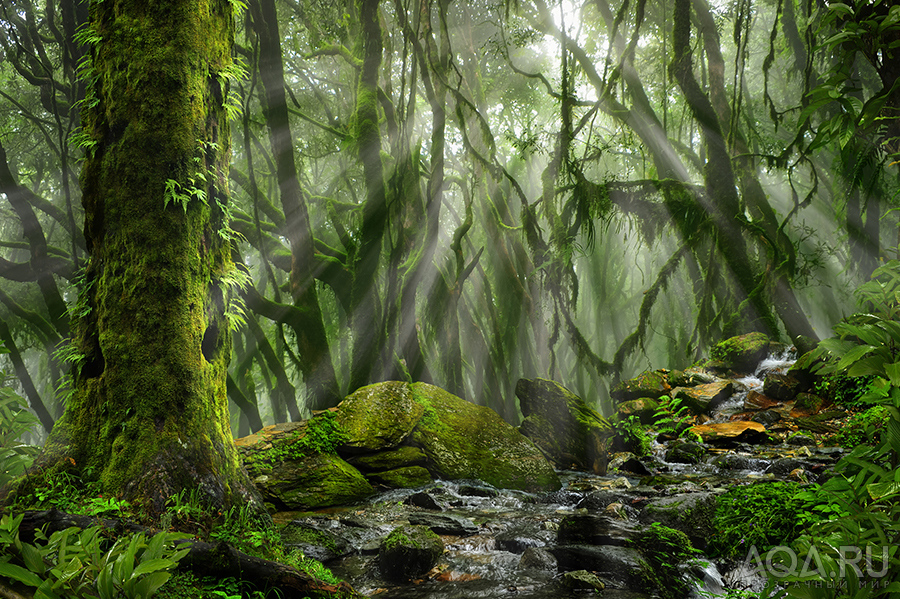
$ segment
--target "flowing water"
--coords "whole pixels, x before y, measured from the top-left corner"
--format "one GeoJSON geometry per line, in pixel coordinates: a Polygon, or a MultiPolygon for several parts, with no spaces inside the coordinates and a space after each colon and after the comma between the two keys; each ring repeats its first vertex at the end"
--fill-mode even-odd
{"type": "MultiPolygon", "coordinates": [[[[788,473],[773,467],[781,461],[793,459],[799,448],[785,446],[740,446],[725,450],[712,450],[703,463],[692,465],[668,463],[664,459],[666,444],[657,444],[653,455],[640,461],[649,473],[642,476],[622,471],[603,477],[581,472],[561,472],[562,490],[544,495],[489,488],[479,481],[443,482],[421,489],[392,490],[381,493],[364,504],[314,513],[277,515],[280,520],[331,531],[349,541],[349,548],[336,556],[325,556],[327,566],[365,595],[388,599],[422,599],[489,598],[546,599],[571,596],[574,592],[564,587],[552,559],[543,564],[540,558],[550,555],[535,548],[551,548],[557,544],[557,530],[565,516],[598,512],[609,516],[621,525],[624,536],[647,525],[640,511],[649,499],[688,493],[716,493],[747,480],[782,478],[788,473]],[[384,580],[378,570],[377,553],[379,541],[396,527],[420,518],[424,514],[435,514],[463,520],[469,530],[442,533],[445,550],[434,569],[420,578],[403,585],[384,580]],[[416,507],[425,496],[436,503],[431,510],[416,507]],[[717,458],[726,454],[728,464],[717,458]]],[[[685,577],[694,583],[693,597],[724,597],[726,586],[745,588],[758,582],[737,567],[707,560],[695,562],[685,569],[685,577]]],[[[793,356],[787,353],[766,358],[754,374],[738,381],[740,393],[717,409],[714,419],[721,422],[742,411],[744,399],[750,390],[760,390],[768,372],[784,372],[793,361],[793,356]]],[[[602,596],[629,599],[650,597],[626,583],[609,579],[602,596]]],[[[808,459],[825,465],[835,460],[835,451],[803,449],[808,459]]]]}

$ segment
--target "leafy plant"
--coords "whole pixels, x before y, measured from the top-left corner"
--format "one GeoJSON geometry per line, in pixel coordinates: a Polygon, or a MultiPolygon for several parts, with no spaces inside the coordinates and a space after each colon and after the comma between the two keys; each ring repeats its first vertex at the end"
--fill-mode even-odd
{"type": "Polygon", "coordinates": [[[642,456],[650,455],[652,441],[646,429],[635,415],[631,415],[614,423],[613,428],[621,440],[635,455],[642,456]]]}
{"type": "Polygon", "coordinates": [[[673,398],[667,395],[663,395],[658,399],[659,407],[654,414],[654,424],[659,435],[670,435],[676,438],[687,438],[700,442],[702,437],[692,430],[693,416],[688,406],[682,404],[681,398],[673,398]]]}
{"type": "Polygon", "coordinates": [[[880,443],[890,419],[890,413],[887,407],[883,405],[876,405],[862,412],[854,414],[849,420],[834,436],[835,442],[844,447],[852,449],[862,444],[875,445],[880,443]]]}
{"type": "MultiPolygon", "coordinates": [[[[40,447],[29,445],[22,442],[22,437],[33,430],[39,423],[38,419],[27,409],[27,401],[6,385],[7,378],[5,373],[0,370],[0,380],[2,384],[0,388],[0,488],[9,481],[21,475],[31,464],[40,451],[40,447]]],[[[0,354],[8,352],[0,343],[0,354]]]]}
{"type": "Polygon", "coordinates": [[[149,599],[171,576],[170,571],[189,551],[188,547],[175,548],[175,541],[186,539],[182,534],[161,532],[148,539],[142,534],[120,538],[110,545],[101,527],[93,527],[83,530],[73,527],[53,533],[49,538],[39,530],[35,532],[37,545],[21,542],[18,530],[23,518],[21,514],[15,517],[4,515],[0,520],[0,575],[28,586],[36,587],[34,599],[68,599],[73,598],[96,599],[149,599]]]}
{"type": "Polygon", "coordinates": [[[679,566],[689,560],[698,556],[701,552],[693,547],[685,533],[665,526],[658,522],[654,522],[634,539],[633,543],[641,552],[645,561],[642,568],[642,574],[648,586],[665,599],[685,597],[689,595],[689,586],[679,566]]]}

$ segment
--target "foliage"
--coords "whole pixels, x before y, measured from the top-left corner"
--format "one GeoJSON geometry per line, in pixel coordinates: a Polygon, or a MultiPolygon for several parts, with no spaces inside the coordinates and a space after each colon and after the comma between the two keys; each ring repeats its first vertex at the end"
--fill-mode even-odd
{"type": "MultiPolygon", "coordinates": [[[[0,378],[2,382],[0,388],[0,487],[23,473],[30,465],[39,452],[39,447],[24,444],[21,439],[26,434],[32,431],[39,423],[38,419],[27,409],[27,401],[6,385],[7,381],[5,373],[0,370],[0,378]]],[[[0,344],[0,355],[6,350],[0,344]]]]}
{"type": "Polygon", "coordinates": [[[702,438],[692,430],[693,416],[688,406],[683,404],[680,398],[672,398],[668,395],[663,395],[658,399],[659,406],[654,415],[654,426],[659,435],[670,435],[676,438],[686,438],[697,441],[702,443],[702,438]]]}
{"type": "Polygon", "coordinates": [[[800,488],[796,482],[772,482],[733,487],[719,497],[713,524],[717,533],[710,541],[710,552],[712,556],[743,557],[753,545],[761,553],[776,545],[785,544],[798,537],[805,528],[805,503],[797,497],[800,488]]]}
{"type": "Polygon", "coordinates": [[[637,416],[632,415],[627,418],[616,421],[612,426],[617,435],[625,446],[637,456],[645,456],[650,454],[652,446],[652,440],[646,428],[641,423],[637,416]]]}
{"type": "Polygon", "coordinates": [[[46,473],[45,477],[46,483],[27,494],[16,497],[14,509],[50,509],[54,508],[71,513],[93,516],[116,517],[125,517],[133,514],[129,502],[103,494],[100,481],[92,478],[90,471],[80,474],[64,470],[46,473]]]}
{"type": "Polygon", "coordinates": [[[890,421],[890,413],[886,405],[876,405],[864,411],[852,415],[848,422],[834,435],[835,442],[844,447],[852,449],[860,445],[879,445],[883,439],[886,429],[890,421]]]}
{"type": "Polygon", "coordinates": [[[35,588],[35,599],[120,599],[149,599],[171,576],[170,571],[190,550],[184,546],[175,548],[174,541],[186,539],[183,534],[160,532],[148,539],[141,533],[111,541],[105,538],[101,526],[81,530],[74,527],[55,532],[48,538],[41,531],[36,531],[37,545],[21,542],[18,530],[24,515],[13,517],[5,515],[0,520],[0,575],[35,588]]]}
{"type": "Polygon", "coordinates": [[[691,543],[685,533],[665,526],[657,522],[653,522],[638,535],[632,542],[641,552],[645,560],[642,569],[642,574],[647,582],[647,587],[654,590],[664,599],[675,599],[689,595],[689,585],[680,568],[683,563],[702,554],[691,543]]]}

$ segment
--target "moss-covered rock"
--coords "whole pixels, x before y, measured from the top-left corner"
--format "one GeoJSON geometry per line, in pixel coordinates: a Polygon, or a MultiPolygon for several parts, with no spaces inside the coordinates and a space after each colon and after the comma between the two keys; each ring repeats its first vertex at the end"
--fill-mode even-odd
{"type": "Polygon", "coordinates": [[[385,471],[368,473],[367,478],[371,483],[385,486],[393,488],[412,488],[424,486],[430,484],[433,480],[431,475],[428,470],[421,466],[408,466],[385,471]]]}
{"type": "Polygon", "coordinates": [[[443,543],[439,536],[425,526],[406,525],[395,529],[379,545],[378,562],[380,572],[386,579],[398,581],[405,581],[427,572],[435,565],[444,548],[443,543]]]}
{"type": "Polygon", "coordinates": [[[617,408],[617,412],[620,418],[624,420],[629,418],[630,416],[634,416],[638,418],[642,424],[648,425],[653,423],[656,412],[659,408],[659,404],[655,399],[647,398],[641,398],[639,399],[631,400],[620,403],[617,408]]]}
{"type": "Polygon", "coordinates": [[[528,437],[560,468],[574,468],[593,471],[605,475],[607,462],[607,442],[611,426],[607,420],[589,406],[579,397],[556,382],[540,378],[532,380],[522,379],[517,383],[516,392],[525,419],[518,430],[528,437]]]}
{"type": "Polygon", "coordinates": [[[711,492],[678,494],[655,499],[646,504],[641,513],[639,518],[642,523],[650,523],[657,522],[666,527],[678,530],[685,533],[695,547],[704,548],[717,531],[714,524],[718,496],[711,492]]]}
{"type": "Polygon", "coordinates": [[[405,382],[389,381],[360,388],[338,405],[337,420],[347,436],[347,440],[340,448],[342,453],[370,453],[392,448],[400,444],[412,431],[424,414],[424,406],[413,400],[411,386],[405,382]]]}
{"type": "Polygon", "coordinates": [[[680,400],[682,404],[686,406],[695,414],[706,414],[732,396],[734,392],[734,384],[730,381],[724,380],[707,384],[703,384],[688,388],[681,388],[674,392],[674,398],[680,400]]]}
{"type": "Polygon", "coordinates": [[[268,466],[268,472],[257,474],[255,468],[247,467],[254,483],[265,499],[284,509],[297,510],[306,510],[329,506],[354,503],[374,493],[374,489],[361,473],[335,454],[316,454],[311,456],[286,459],[268,466]]]}
{"type": "Polygon", "coordinates": [[[617,402],[622,402],[635,399],[644,398],[658,399],[669,392],[671,388],[667,378],[666,372],[661,370],[654,371],[646,371],[634,378],[620,382],[611,389],[610,394],[611,398],[617,402]]]}
{"type": "Polygon", "coordinates": [[[413,466],[424,466],[428,458],[420,448],[405,445],[384,451],[366,455],[354,455],[346,457],[348,462],[364,472],[371,472],[384,471],[413,466]]]}
{"type": "Polygon", "coordinates": [[[446,479],[479,479],[497,487],[532,491],[557,490],[561,484],[552,466],[533,443],[489,408],[472,404],[437,387],[424,383],[411,384],[414,401],[423,407],[424,414],[412,436],[412,442],[423,449],[428,458],[428,468],[435,477],[446,479]]]}
{"type": "Polygon", "coordinates": [[[713,347],[709,353],[712,360],[719,362],[726,368],[739,372],[753,372],[758,364],[768,355],[770,340],[764,333],[754,332],[724,340],[713,347]]]}

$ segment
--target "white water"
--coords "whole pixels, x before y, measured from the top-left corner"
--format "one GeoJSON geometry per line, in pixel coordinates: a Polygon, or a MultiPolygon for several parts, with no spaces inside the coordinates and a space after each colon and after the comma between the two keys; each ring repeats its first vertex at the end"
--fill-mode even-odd
{"type": "Polygon", "coordinates": [[[736,392],[727,400],[718,406],[713,413],[710,423],[727,422],[733,414],[744,411],[744,403],[750,391],[762,392],[764,381],[768,374],[776,373],[783,374],[796,362],[796,352],[790,348],[775,354],[771,354],[760,363],[752,375],[736,379],[736,392]]]}

